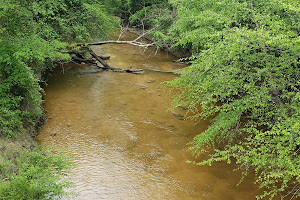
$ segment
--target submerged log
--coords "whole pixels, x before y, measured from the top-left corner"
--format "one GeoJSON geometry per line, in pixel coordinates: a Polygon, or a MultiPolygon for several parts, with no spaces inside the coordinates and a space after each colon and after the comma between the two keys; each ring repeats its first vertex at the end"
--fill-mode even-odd
{"type": "Polygon", "coordinates": [[[119,70],[117,69],[113,70],[114,72],[127,73],[142,74],[144,73],[144,70],[142,69],[130,69],[130,68],[126,70],[119,70]]]}
{"type": "Polygon", "coordinates": [[[182,115],[178,113],[176,113],[173,111],[170,112],[178,119],[181,120],[185,120],[185,117],[182,115]]]}
{"type": "Polygon", "coordinates": [[[149,71],[159,73],[169,74],[178,75],[182,75],[182,73],[178,72],[165,71],[154,69],[147,69],[147,71],[149,71]]]}
{"type": "Polygon", "coordinates": [[[74,75],[82,75],[91,74],[95,74],[105,71],[102,69],[96,69],[98,70],[88,71],[83,71],[79,72],[76,74],[74,75]]]}

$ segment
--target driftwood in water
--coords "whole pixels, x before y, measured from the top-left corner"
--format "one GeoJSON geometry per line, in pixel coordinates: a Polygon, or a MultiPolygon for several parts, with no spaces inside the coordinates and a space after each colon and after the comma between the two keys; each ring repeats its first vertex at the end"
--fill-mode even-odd
{"type": "Polygon", "coordinates": [[[109,66],[109,64],[102,59],[97,55],[96,55],[92,49],[88,48],[87,49],[88,51],[93,57],[94,58],[99,62],[100,62],[102,66],[100,66],[96,65],[100,68],[109,69],[111,69],[113,68],[109,66]]]}
{"type": "MultiPolygon", "coordinates": [[[[98,71],[94,71],[80,72],[79,75],[90,74],[98,73],[103,71],[105,70],[114,72],[125,73],[144,74],[144,70],[142,69],[133,69],[129,67],[129,69],[126,69],[126,70],[114,68],[106,69],[98,67],[99,65],[94,64],[100,69],[98,71]]],[[[182,73],[175,72],[163,71],[159,70],[155,70],[154,70],[149,69],[145,71],[148,71],[158,73],[171,74],[175,75],[179,75],[182,73]]],[[[152,83],[152,81],[148,82],[151,83],[152,83]]]]}
{"type": "MultiPolygon", "coordinates": [[[[142,69],[132,69],[132,66],[128,67],[130,68],[126,70],[121,69],[117,69],[113,67],[112,67],[107,63],[104,61],[105,59],[100,57],[97,55],[95,53],[90,47],[90,46],[95,45],[100,45],[112,43],[117,44],[127,44],[141,47],[146,48],[153,46],[155,46],[155,43],[148,44],[148,43],[139,42],[138,40],[145,36],[148,33],[146,32],[145,32],[134,40],[132,41],[119,41],[119,40],[121,36],[120,34],[119,39],[116,41],[111,40],[109,41],[103,41],[91,43],[78,43],[77,46],[79,46],[82,48],[87,49],[87,51],[102,65],[100,65],[96,62],[95,64],[98,68],[115,72],[131,73],[140,74],[141,74],[145,71],[142,69]]],[[[121,34],[124,32],[122,30],[122,32],[121,34]]]]}
{"type": "Polygon", "coordinates": [[[100,68],[111,71],[116,72],[126,73],[143,74],[144,70],[142,69],[132,69],[130,65],[129,69],[125,70],[119,69],[112,67],[106,62],[98,56],[90,49],[89,50],[90,54],[99,62],[100,62],[102,66],[97,65],[98,68],[100,68]]]}
{"type": "Polygon", "coordinates": [[[129,68],[125,70],[112,67],[92,50],[89,46],[83,46],[82,48],[86,50],[93,58],[91,59],[82,58],[76,57],[77,61],[83,62],[97,66],[97,68],[104,70],[106,70],[114,72],[126,73],[143,74],[144,72],[144,70],[142,69],[132,69],[131,65],[129,68]]]}
{"type": "Polygon", "coordinates": [[[81,58],[75,55],[72,55],[71,57],[73,61],[74,61],[78,63],[84,63],[91,64],[95,64],[95,61],[97,61],[93,58],[81,58]]]}
{"type": "MultiPolygon", "coordinates": [[[[116,40],[102,41],[89,43],[85,44],[81,43],[77,44],[77,46],[88,45],[95,45],[112,44],[110,43],[117,44],[127,44],[141,47],[146,48],[155,46],[156,43],[148,43],[140,42],[138,41],[142,38],[148,39],[146,40],[150,41],[152,40],[147,37],[146,37],[149,33],[150,32],[158,27],[159,26],[156,26],[151,29],[146,31],[144,30],[143,29],[143,33],[139,33],[135,32],[138,36],[137,38],[131,41],[120,41],[121,35],[128,30],[128,27],[124,28],[124,29],[122,28],[121,34],[120,34],[118,39],[116,40]]],[[[129,31],[132,32],[133,32],[133,30],[129,31]]]]}
{"type": "Polygon", "coordinates": [[[177,60],[174,60],[175,63],[182,64],[187,64],[183,61],[177,60]]]}

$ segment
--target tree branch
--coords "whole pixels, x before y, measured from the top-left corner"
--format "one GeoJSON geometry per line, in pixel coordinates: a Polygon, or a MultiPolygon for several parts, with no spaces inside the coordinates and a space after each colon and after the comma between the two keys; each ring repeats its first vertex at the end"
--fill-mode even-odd
{"type": "Polygon", "coordinates": [[[155,43],[150,43],[150,44],[134,41],[136,40],[132,41],[117,41],[111,40],[109,41],[104,41],[89,43],[83,44],[85,43],[78,43],[77,46],[94,45],[100,45],[112,43],[119,44],[128,44],[141,47],[147,48],[153,46],[155,46],[155,43]]]}

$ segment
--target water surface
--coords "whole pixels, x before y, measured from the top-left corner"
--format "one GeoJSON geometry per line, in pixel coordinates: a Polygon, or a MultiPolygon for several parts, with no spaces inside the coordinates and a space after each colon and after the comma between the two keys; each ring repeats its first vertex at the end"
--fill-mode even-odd
{"type": "MultiPolygon", "coordinates": [[[[171,98],[161,86],[161,82],[174,79],[177,75],[158,73],[150,70],[175,71],[185,66],[173,62],[174,58],[166,53],[152,48],[146,49],[128,45],[111,44],[101,46],[111,57],[109,64],[126,70],[131,64],[134,68],[145,69],[145,75],[109,72],[93,73],[85,73],[95,71],[93,66],[70,64],[59,67],[54,71],[45,90],[45,107],[49,120],[41,129],[37,139],[38,143],[53,144],[58,147],[66,148],[68,154],[74,157],[76,166],[71,173],[71,178],[75,185],[73,189],[79,195],[70,199],[90,200],[95,199],[192,199],[207,200],[211,199],[224,200],[253,200],[257,192],[250,179],[246,179],[244,183],[237,187],[236,186],[241,176],[239,172],[232,172],[235,166],[218,163],[211,167],[205,166],[199,167],[185,162],[194,159],[186,144],[195,136],[208,127],[208,121],[202,121],[196,125],[194,121],[183,120],[180,115],[184,115],[184,110],[167,111],[171,106],[171,98]]],[[[122,39],[129,40],[136,36],[127,32],[122,39]]]]}

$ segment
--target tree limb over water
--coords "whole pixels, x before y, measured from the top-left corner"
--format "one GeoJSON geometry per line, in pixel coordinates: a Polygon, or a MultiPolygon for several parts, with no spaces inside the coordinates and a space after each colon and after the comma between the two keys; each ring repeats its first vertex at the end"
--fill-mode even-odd
{"type": "Polygon", "coordinates": [[[128,30],[128,27],[123,28],[122,26],[121,28],[121,32],[117,40],[113,40],[103,41],[88,43],[78,43],[77,46],[88,45],[93,46],[91,45],[95,45],[112,44],[110,43],[117,44],[127,44],[140,47],[146,48],[155,46],[156,43],[155,42],[149,43],[141,42],[137,41],[143,38],[152,31],[156,29],[159,26],[156,26],[149,30],[147,30],[143,29],[142,33],[137,35],[139,36],[138,37],[131,41],[120,41],[122,34],[128,30]]]}
{"type": "Polygon", "coordinates": [[[77,46],[88,45],[92,46],[93,45],[100,45],[113,43],[116,44],[127,44],[141,47],[146,48],[155,46],[155,43],[151,43],[149,44],[141,42],[135,41],[137,40],[129,41],[119,41],[111,40],[109,41],[104,41],[89,43],[83,44],[85,43],[78,43],[77,46]]]}

